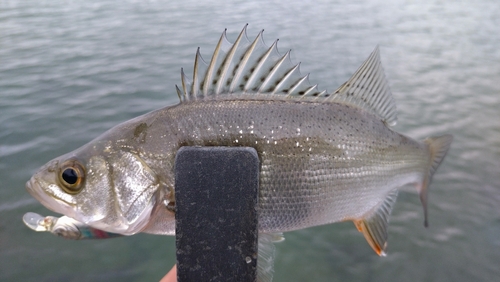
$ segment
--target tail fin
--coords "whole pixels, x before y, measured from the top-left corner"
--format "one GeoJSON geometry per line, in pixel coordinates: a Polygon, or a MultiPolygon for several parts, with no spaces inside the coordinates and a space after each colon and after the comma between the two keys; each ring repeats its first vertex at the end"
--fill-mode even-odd
{"type": "Polygon", "coordinates": [[[428,145],[430,152],[431,158],[430,156],[431,161],[429,171],[423,182],[419,188],[420,195],[420,199],[424,210],[424,219],[425,217],[424,226],[426,227],[428,226],[427,203],[427,191],[431,181],[433,175],[446,155],[449,148],[453,139],[453,135],[445,135],[437,137],[430,137],[424,140],[424,143],[428,145]]]}

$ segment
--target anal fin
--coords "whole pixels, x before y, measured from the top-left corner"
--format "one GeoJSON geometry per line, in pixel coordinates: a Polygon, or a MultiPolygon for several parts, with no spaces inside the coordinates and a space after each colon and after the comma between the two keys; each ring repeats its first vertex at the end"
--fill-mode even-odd
{"type": "Polygon", "coordinates": [[[385,250],[387,245],[388,231],[387,233],[389,219],[392,209],[395,203],[397,198],[398,190],[392,190],[388,195],[383,203],[375,209],[369,213],[362,219],[353,221],[356,227],[357,227],[358,231],[362,232],[365,238],[369,244],[379,256],[386,256],[385,250]]]}

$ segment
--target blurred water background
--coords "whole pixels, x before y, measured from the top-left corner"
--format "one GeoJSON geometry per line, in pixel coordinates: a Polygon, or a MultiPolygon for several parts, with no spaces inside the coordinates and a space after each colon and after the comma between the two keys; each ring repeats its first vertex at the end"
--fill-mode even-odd
{"type": "Polygon", "coordinates": [[[174,237],[141,234],[124,238],[90,241],[67,241],[48,234],[38,234],[25,227],[21,220],[23,214],[30,211],[46,215],[54,215],[25,192],[24,184],[35,170],[49,160],[83,145],[112,126],[146,112],[177,102],[174,85],[179,84],[181,66],[190,73],[196,48],[208,59],[222,31],[227,27],[229,40],[234,41],[244,24],[249,23],[248,34],[251,39],[263,28],[267,45],[278,37],[281,54],[291,47],[293,61],[300,62],[302,73],[311,73],[310,81],[331,91],[345,81],[367,57],[376,45],[380,45],[382,61],[398,106],[399,120],[395,130],[421,140],[430,135],[453,133],[455,139],[449,154],[435,176],[430,191],[430,228],[424,229],[421,205],[413,187],[407,187],[400,195],[390,222],[388,257],[378,258],[351,223],[341,223],[288,233],[285,242],[278,244],[275,281],[497,281],[500,271],[500,7],[497,0],[468,1],[410,0],[340,1],[189,1],[83,1],[59,0],[17,1],[1,0],[0,5],[0,281],[158,281],[175,262],[174,237]]]}

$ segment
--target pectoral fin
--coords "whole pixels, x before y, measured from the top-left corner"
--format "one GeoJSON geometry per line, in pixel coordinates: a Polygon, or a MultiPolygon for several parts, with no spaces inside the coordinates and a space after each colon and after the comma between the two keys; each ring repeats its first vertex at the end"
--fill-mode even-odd
{"type": "Polygon", "coordinates": [[[362,232],[369,244],[379,256],[385,256],[385,250],[387,243],[388,232],[387,232],[389,217],[397,198],[398,190],[392,190],[388,195],[383,203],[375,209],[366,215],[363,219],[359,220],[355,220],[354,223],[359,231],[362,232]]]}
{"type": "Polygon", "coordinates": [[[269,233],[259,233],[258,244],[257,272],[257,282],[268,282],[272,281],[274,270],[275,248],[274,243],[283,241],[284,239],[283,234],[281,233],[267,234],[269,233]]]}

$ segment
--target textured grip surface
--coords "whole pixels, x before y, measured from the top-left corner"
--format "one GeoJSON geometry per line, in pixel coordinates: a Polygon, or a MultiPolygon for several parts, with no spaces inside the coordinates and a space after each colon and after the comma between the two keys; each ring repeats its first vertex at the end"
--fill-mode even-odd
{"type": "Polygon", "coordinates": [[[175,164],[175,174],[177,273],[178,281],[256,281],[257,251],[257,211],[259,172],[259,159],[255,149],[243,147],[182,147],[177,154],[175,164]]]}

